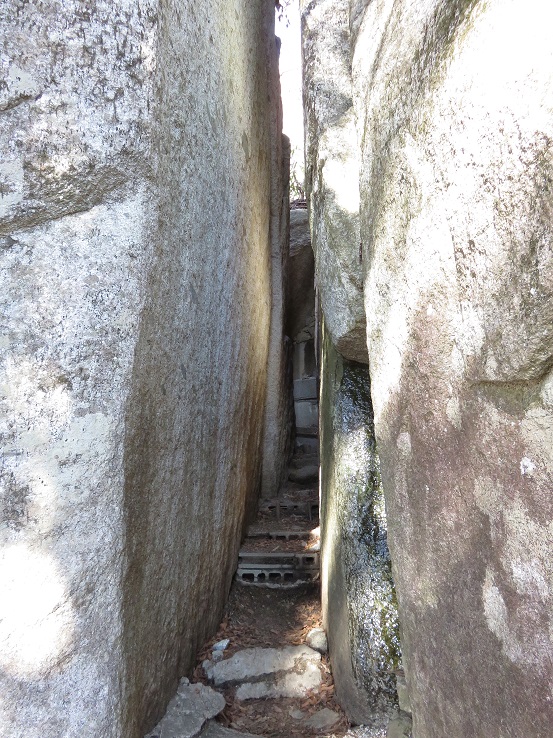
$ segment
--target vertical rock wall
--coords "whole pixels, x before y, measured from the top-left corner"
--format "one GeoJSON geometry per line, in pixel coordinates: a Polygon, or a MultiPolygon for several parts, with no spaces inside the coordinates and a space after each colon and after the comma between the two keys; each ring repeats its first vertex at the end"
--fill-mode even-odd
{"type": "Polygon", "coordinates": [[[345,360],[335,349],[329,335],[324,335],[322,355],[321,402],[324,411],[321,418],[321,461],[322,601],[325,625],[328,634],[333,673],[338,698],[352,722],[368,725],[367,735],[382,736],[390,717],[397,709],[395,670],[400,666],[400,648],[396,598],[392,578],[390,557],[387,544],[387,525],[378,458],[376,453],[369,373],[367,365],[345,360]]]}
{"type": "Polygon", "coordinates": [[[302,23],[306,133],[306,174],[316,278],[325,330],[322,355],[320,411],[321,472],[322,603],[338,697],[351,722],[369,725],[375,738],[385,734],[388,717],[396,711],[395,676],[400,657],[396,599],[391,574],[385,510],[375,443],[366,340],[366,324],[362,290],[363,256],[359,222],[359,150],[354,116],[351,65],[352,35],[349,22],[349,0],[318,0],[303,4],[302,23]]]}
{"type": "Polygon", "coordinates": [[[335,345],[345,358],[367,364],[366,333],[362,286],[362,262],[363,252],[359,228],[359,158],[353,105],[350,55],[349,0],[316,0],[304,4],[302,15],[302,44],[306,147],[306,191],[309,203],[312,244],[315,255],[316,284],[327,327],[335,345]]]}
{"type": "Polygon", "coordinates": [[[258,490],[270,316],[271,179],[281,132],[277,130],[273,12],[272,2],[231,0],[202,3],[148,0],[46,3],[14,1],[0,3],[3,83],[0,87],[0,292],[2,331],[0,338],[0,483],[0,736],[138,738],[156,721],[202,639],[217,621],[229,584],[247,503],[258,490]]]}
{"type": "MultiPolygon", "coordinates": [[[[280,177],[273,177],[271,231],[271,315],[268,362],[267,395],[263,441],[261,496],[265,498],[275,497],[278,493],[286,475],[292,444],[294,417],[292,375],[292,358],[293,346],[286,332],[287,312],[286,297],[289,272],[289,247],[290,231],[289,198],[290,140],[283,135],[281,147],[273,151],[275,169],[280,166],[280,177]]],[[[279,104],[275,122],[279,131],[282,126],[281,108],[279,104]]]]}
{"type": "MultiPolygon", "coordinates": [[[[553,456],[550,428],[553,416],[551,387],[553,304],[551,205],[553,110],[549,6],[537,1],[426,0],[417,3],[358,0],[344,5],[334,25],[347,28],[360,169],[360,233],[363,249],[364,297],[375,428],[388,516],[389,539],[399,603],[404,666],[411,695],[414,738],[489,738],[548,737],[553,723],[552,664],[553,510],[550,491],[553,456]]],[[[313,17],[324,1],[304,2],[304,15],[313,17]]],[[[341,304],[323,303],[324,316],[341,311],[341,304]]],[[[306,18],[304,44],[310,47],[309,24],[306,18]]],[[[320,158],[308,165],[322,167],[320,158]]]]}

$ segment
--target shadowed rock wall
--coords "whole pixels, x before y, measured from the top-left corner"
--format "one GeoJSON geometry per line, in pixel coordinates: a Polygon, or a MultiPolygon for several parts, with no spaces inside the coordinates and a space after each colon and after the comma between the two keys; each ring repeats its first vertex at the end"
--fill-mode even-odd
{"type": "Polygon", "coordinates": [[[323,339],[321,383],[321,461],[322,605],[338,699],[353,723],[370,726],[372,735],[379,736],[397,709],[395,672],[400,664],[400,648],[396,598],[392,578],[390,557],[387,544],[387,525],[378,458],[376,451],[368,366],[344,360],[326,333],[323,339]]]}
{"type": "MultiPolygon", "coordinates": [[[[286,298],[289,275],[289,250],[290,228],[289,194],[290,140],[283,135],[281,146],[273,150],[274,170],[280,171],[280,176],[273,177],[272,188],[271,249],[271,316],[268,363],[267,392],[263,445],[261,496],[267,498],[276,497],[285,478],[292,448],[294,417],[293,392],[293,345],[286,332],[287,312],[286,298]]],[[[277,112],[278,130],[282,127],[281,109],[279,105],[277,112]]]]}
{"type": "MultiPolygon", "coordinates": [[[[414,738],[519,738],[545,738],[551,734],[553,550],[551,470],[553,278],[551,207],[553,116],[551,48],[548,33],[552,12],[541,2],[407,1],[345,2],[333,24],[327,15],[329,46],[335,45],[332,26],[343,28],[351,71],[352,95],[359,149],[360,214],[365,312],[375,428],[388,516],[389,539],[401,621],[403,661],[411,697],[414,738]]],[[[304,47],[310,44],[309,23],[326,2],[304,2],[304,47]]],[[[342,311],[342,303],[322,300],[325,321],[342,311]]],[[[324,166],[321,159],[308,163],[314,169],[324,166]]],[[[327,104],[322,86],[321,105],[327,104]]]]}
{"type": "Polygon", "coordinates": [[[44,3],[0,2],[3,83],[0,88],[0,294],[2,322],[0,398],[2,443],[0,517],[0,736],[139,738],[157,721],[201,642],[218,621],[234,566],[247,502],[258,492],[266,382],[270,304],[271,179],[276,141],[279,145],[273,3],[260,0],[195,3],[173,0],[44,3]]]}

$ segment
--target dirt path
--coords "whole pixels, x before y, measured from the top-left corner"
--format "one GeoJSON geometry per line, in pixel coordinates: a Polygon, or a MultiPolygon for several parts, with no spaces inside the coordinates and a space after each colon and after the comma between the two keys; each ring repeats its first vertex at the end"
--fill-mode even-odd
{"type": "MultiPolygon", "coordinates": [[[[231,640],[224,656],[231,656],[242,649],[254,647],[277,648],[287,645],[300,645],[305,643],[307,634],[311,629],[321,625],[321,615],[319,589],[318,583],[302,585],[292,589],[271,589],[235,583],[232,588],[225,616],[217,633],[206,645],[198,657],[198,665],[194,673],[194,680],[208,683],[201,664],[209,655],[214,644],[225,639],[231,640]]],[[[228,706],[217,719],[225,726],[245,732],[277,738],[295,738],[301,736],[329,735],[328,731],[308,730],[297,718],[300,712],[306,718],[327,707],[339,715],[339,721],[332,729],[332,734],[339,738],[345,734],[348,724],[334,696],[334,687],[327,655],[323,655],[321,662],[323,681],[321,688],[306,698],[287,698],[238,701],[232,688],[223,690],[228,706]]]]}
{"type": "MultiPolygon", "coordinates": [[[[203,665],[206,659],[212,658],[214,645],[227,639],[229,643],[224,652],[224,659],[229,658],[243,650],[255,647],[278,649],[287,646],[306,645],[309,631],[322,626],[319,581],[316,575],[314,581],[287,586],[277,585],[270,586],[234,581],[222,622],[215,636],[207,643],[199,654],[193,680],[209,684],[203,665]]],[[[235,730],[273,738],[299,738],[303,736],[333,736],[340,738],[346,734],[349,724],[335,697],[333,680],[327,654],[322,654],[318,667],[321,671],[321,685],[301,697],[287,697],[240,700],[236,698],[236,686],[217,687],[225,696],[226,708],[216,719],[224,726],[235,730]],[[323,709],[325,717],[335,715],[335,725],[318,728],[306,724],[310,718],[321,719],[323,709]]],[[[277,501],[266,501],[261,504],[257,520],[250,528],[251,537],[247,537],[240,552],[264,554],[307,553],[319,550],[317,489],[312,485],[290,484],[281,491],[277,501]]]]}

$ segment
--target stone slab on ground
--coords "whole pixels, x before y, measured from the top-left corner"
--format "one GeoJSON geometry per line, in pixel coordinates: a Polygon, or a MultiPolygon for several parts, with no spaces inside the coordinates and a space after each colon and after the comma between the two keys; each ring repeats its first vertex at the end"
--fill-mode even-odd
{"type": "Polygon", "coordinates": [[[301,673],[293,671],[261,681],[241,684],[236,693],[236,699],[242,700],[268,698],[277,699],[282,697],[291,698],[304,697],[310,690],[319,688],[322,683],[322,676],[318,664],[311,661],[303,661],[301,673]]]}
{"type": "Polygon", "coordinates": [[[405,715],[401,715],[389,722],[386,738],[411,738],[412,734],[412,722],[411,718],[405,715]]]}
{"type": "Polygon", "coordinates": [[[323,708],[304,721],[305,726],[315,730],[320,731],[329,729],[340,720],[340,715],[334,711],[328,708],[323,708]]]}
{"type": "Polygon", "coordinates": [[[226,705],[224,696],[211,688],[201,683],[195,684],[189,684],[187,679],[182,679],[176,694],[170,702],[165,715],[153,731],[148,734],[145,738],[194,738],[199,735],[206,721],[220,713],[226,705]]]}
{"type": "Polygon", "coordinates": [[[296,709],[292,709],[289,711],[289,715],[295,720],[302,720],[306,718],[307,717],[307,713],[301,710],[296,709]]]}
{"type": "Polygon", "coordinates": [[[266,648],[251,648],[242,650],[231,657],[210,666],[206,665],[205,669],[208,677],[217,686],[221,686],[234,683],[247,682],[254,680],[260,680],[264,677],[273,676],[280,672],[288,672],[294,669],[303,670],[308,663],[318,663],[321,658],[320,654],[306,645],[300,646],[288,646],[282,649],[266,648]]]}
{"type": "Polygon", "coordinates": [[[258,738],[258,736],[250,733],[244,733],[227,728],[213,720],[210,720],[201,733],[200,738],[258,738]]]}
{"type": "Polygon", "coordinates": [[[306,637],[306,641],[308,645],[315,650],[322,654],[327,653],[328,649],[328,643],[326,634],[323,628],[312,628],[308,633],[306,637]]]}

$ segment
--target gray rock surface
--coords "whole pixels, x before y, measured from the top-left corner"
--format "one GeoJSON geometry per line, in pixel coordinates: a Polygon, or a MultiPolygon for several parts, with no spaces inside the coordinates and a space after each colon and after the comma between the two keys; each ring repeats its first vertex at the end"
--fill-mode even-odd
{"type": "Polygon", "coordinates": [[[312,628],[307,634],[306,639],[307,645],[322,654],[325,654],[328,650],[328,646],[327,637],[324,629],[320,628],[312,628]]]}
{"type": "Polygon", "coordinates": [[[412,720],[404,714],[391,720],[387,729],[386,738],[411,738],[412,734],[412,720]]]}
{"type": "Polygon", "coordinates": [[[300,254],[311,248],[311,238],[308,213],[307,208],[295,208],[290,210],[290,231],[289,250],[290,258],[294,258],[300,254]]]}
{"type": "Polygon", "coordinates": [[[208,722],[201,734],[201,738],[259,738],[253,734],[239,732],[232,729],[226,728],[214,720],[208,722]]]}
{"type": "Polygon", "coordinates": [[[411,714],[412,711],[409,692],[404,675],[398,675],[396,678],[396,684],[398,699],[398,703],[400,708],[403,712],[411,714]]]}
{"type": "Polygon", "coordinates": [[[319,466],[314,464],[310,464],[296,468],[290,468],[288,477],[290,481],[298,483],[308,483],[317,481],[319,474],[319,466]]]}
{"type": "Polygon", "coordinates": [[[314,255],[312,250],[308,214],[306,209],[292,209],[290,213],[290,246],[289,275],[287,289],[287,334],[295,341],[304,341],[314,337],[315,333],[315,278],[314,255]]]}
{"type": "MultiPolygon", "coordinates": [[[[289,193],[290,141],[282,135],[279,148],[272,152],[272,168],[277,174],[271,182],[271,201],[270,240],[271,246],[270,275],[271,279],[270,292],[271,297],[266,399],[262,457],[261,496],[265,498],[274,498],[285,480],[288,460],[291,454],[294,422],[293,383],[293,343],[286,333],[287,313],[287,288],[289,269],[289,193]]],[[[276,118],[273,122],[273,128],[280,131],[282,127],[282,112],[280,106],[275,110],[276,118]]],[[[279,78],[277,74],[274,83],[280,95],[279,78]]]]}
{"type": "Polygon", "coordinates": [[[387,727],[378,726],[374,727],[369,725],[363,725],[361,726],[356,726],[349,729],[343,738],[387,738],[387,727]]]}
{"type": "Polygon", "coordinates": [[[242,683],[236,691],[236,698],[242,700],[268,698],[275,699],[282,698],[298,698],[305,697],[311,690],[319,688],[322,682],[322,676],[318,664],[312,661],[298,663],[296,667],[297,671],[293,671],[268,679],[250,683],[246,682],[242,683]]]}
{"type": "Polygon", "coordinates": [[[328,708],[324,708],[318,711],[304,721],[306,727],[319,731],[328,730],[332,728],[332,726],[336,724],[340,718],[340,715],[328,708]]]}
{"type": "Polygon", "coordinates": [[[364,139],[361,194],[362,230],[372,252],[365,279],[365,298],[376,432],[390,524],[389,535],[400,608],[405,671],[410,694],[415,738],[464,738],[468,735],[546,738],[552,733],[553,703],[548,687],[553,681],[553,555],[551,477],[553,450],[549,428],[553,419],[553,314],[552,203],[553,67],[542,62],[550,53],[549,8],[519,0],[465,3],[432,1],[423,8],[403,1],[387,8],[367,5],[353,60],[360,139],[364,139]],[[399,70],[414,70],[408,80],[399,70]]]}
{"type": "Polygon", "coordinates": [[[258,493],[268,350],[270,277],[271,177],[279,143],[276,56],[271,3],[100,0],[47,3],[6,0],[0,2],[2,37],[0,100],[0,434],[3,454],[0,469],[0,737],[23,735],[27,738],[140,738],[158,721],[182,673],[218,622],[233,572],[247,503],[258,493]]]}
{"type": "Polygon", "coordinates": [[[336,350],[324,329],[321,386],[322,410],[321,441],[321,582],[323,621],[327,632],[337,697],[352,723],[385,727],[391,714],[397,712],[397,703],[394,670],[398,668],[400,656],[399,627],[396,598],[392,578],[390,555],[387,546],[387,523],[375,441],[368,366],[346,361],[336,350]]]}
{"type": "Polygon", "coordinates": [[[284,672],[295,670],[302,670],[308,664],[317,664],[321,659],[321,655],[306,645],[300,646],[287,646],[281,649],[269,648],[250,648],[239,651],[230,658],[208,667],[206,673],[208,677],[217,686],[254,680],[284,672]]]}
{"type": "Polygon", "coordinates": [[[348,19],[350,0],[315,0],[304,5],[302,12],[302,34],[304,69],[304,90],[306,133],[306,183],[310,206],[310,219],[318,293],[328,329],[338,350],[348,359],[367,363],[366,326],[363,298],[363,254],[359,226],[359,153],[352,98],[350,31],[348,19]]]}
{"type": "Polygon", "coordinates": [[[165,715],[153,731],[148,734],[145,738],[194,738],[198,736],[206,721],[220,713],[224,708],[226,704],[224,696],[207,686],[200,683],[190,685],[186,679],[180,683],[176,694],[170,702],[165,715]]]}
{"type": "MultiPolygon", "coordinates": [[[[306,64],[319,64],[320,32],[327,34],[328,62],[317,78],[306,68],[306,94],[330,114],[331,83],[351,61],[352,96],[359,145],[360,239],[363,249],[363,284],[375,429],[387,510],[389,539],[401,621],[404,665],[411,700],[414,738],[518,737],[549,738],[553,711],[549,686],[553,680],[552,612],[553,548],[550,478],[553,456],[550,430],[553,415],[552,364],[553,275],[551,210],[553,167],[551,156],[553,91],[549,33],[550,9],[542,3],[519,0],[398,2],[344,1],[337,18],[332,18],[333,3],[306,2],[304,29],[314,37],[303,41],[306,64]],[[318,12],[326,14],[327,29],[315,24],[318,12]],[[334,55],[339,40],[349,48],[334,55]]],[[[314,173],[326,168],[313,128],[308,130],[308,165],[314,173]]],[[[331,322],[343,314],[329,299],[322,306],[335,345],[338,335],[331,322]]],[[[317,214],[315,181],[312,217],[324,223],[324,213],[317,214]]],[[[340,291],[340,269],[328,271],[340,291]]],[[[325,187],[332,188],[332,177],[326,173],[325,187]]],[[[338,119],[347,112],[346,95],[338,119]]]]}

